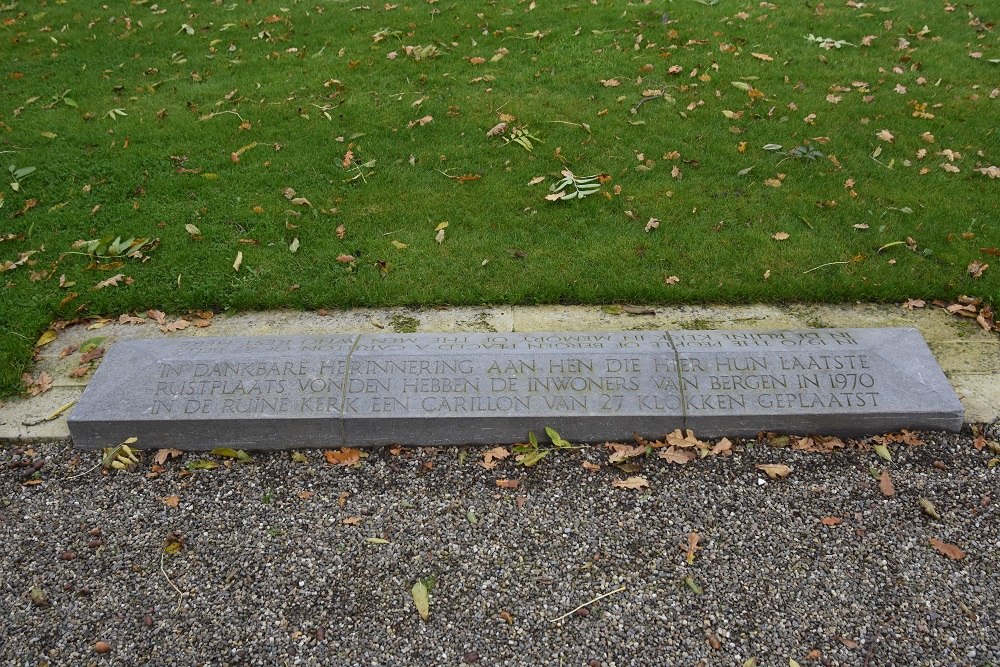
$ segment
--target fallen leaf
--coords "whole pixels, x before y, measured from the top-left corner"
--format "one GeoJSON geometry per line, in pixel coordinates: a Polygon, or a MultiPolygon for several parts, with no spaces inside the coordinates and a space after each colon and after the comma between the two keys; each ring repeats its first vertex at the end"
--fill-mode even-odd
{"type": "Polygon", "coordinates": [[[608,79],[600,80],[600,83],[605,87],[617,87],[621,85],[620,79],[616,79],[608,79]]]}
{"type": "Polygon", "coordinates": [[[883,470],[879,479],[879,489],[882,494],[887,497],[891,497],[895,495],[894,485],[888,471],[883,470]]]}
{"type": "Polygon", "coordinates": [[[633,476],[623,480],[617,479],[612,481],[612,486],[616,488],[634,489],[638,489],[649,486],[648,480],[646,478],[639,476],[633,476]]]}
{"type": "Polygon", "coordinates": [[[751,55],[754,57],[763,61],[769,62],[774,60],[772,56],[764,53],[756,53],[752,52],[751,55]]]}
{"type": "Polygon", "coordinates": [[[954,544],[944,542],[936,538],[930,538],[929,542],[932,547],[950,559],[955,560],[962,560],[966,555],[964,551],[956,545],[954,544]]]}
{"type": "Polygon", "coordinates": [[[160,330],[165,333],[180,331],[190,327],[192,323],[183,318],[181,318],[173,322],[160,327],[160,330]]]}
{"type": "Polygon", "coordinates": [[[977,279],[981,278],[985,270],[989,268],[989,264],[981,262],[978,260],[974,260],[967,266],[967,271],[972,278],[977,279]]]}
{"type": "Polygon", "coordinates": [[[790,467],[784,464],[759,464],[755,467],[763,472],[772,480],[787,478],[792,471],[790,467]]]}
{"type": "Polygon", "coordinates": [[[941,520],[941,516],[937,510],[933,502],[924,497],[919,497],[918,503],[922,510],[929,516],[937,520],[941,520]]]}
{"type": "Polygon", "coordinates": [[[507,448],[499,446],[491,449],[483,453],[483,461],[480,465],[487,469],[492,469],[496,467],[499,462],[509,457],[511,453],[507,448]]]}
{"type": "Polygon", "coordinates": [[[243,259],[243,255],[242,251],[238,251],[234,262],[233,267],[234,271],[238,272],[241,266],[243,259]]]}
{"type": "Polygon", "coordinates": [[[881,458],[889,462],[893,461],[891,453],[887,447],[883,444],[876,444],[873,448],[876,454],[881,458]]]}
{"type": "Polygon", "coordinates": [[[342,525],[348,525],[352,526],[357,525],[361,523],[364,517],[358,516],[350,516],[352,517],[347,517],[342,520],[342,525]]]}
{"type": "Polygon", "coordinates": [[[894,135],[886,129],[882,129],[876,133],[876,136],[879,140],[891,143],[894,141],[894,135]]]}
{"type": "Polygon", "coordinates": [[[180,450],[171,448],[160,448],[153,457],[154,462],[159,465],[163,465],[169,458],[173,458],[180,457],[184,452],[180,450]]]}
{"type": "Polygon", "coordinates": [[[408,129],[411,129],[416,126],[424,126],[434,121],[432,115],[426,115],[422,117],[408,122],[407,125],[408,129]]]}
{"type": "Polygon", "coordinates": [[[56,340],[57,336],[57,332],[53,329],[49,329],[44,332],[36,342],[34,347],[38,348],[42,347],[56,340]]]}
{"type": "Polygon", "coordinates": [[[658,456],[668,462],[682,465],[692,462],[698,457],[694,450],[686,449],[679,449],[673,446],[659,450],[658,456]]]}
{"type": "Polygon", "coordinates": [[[821,518],[821,523],[825,526],[831,527],[839,525],[843,522],[843,518],[832,516],[825,516],[821,518]]]}
{"type": "Polygon", "coordinates": [[[601,465],[588,461],[582,462],[582,467],[587,470],[591,472],[595,472],[600,470],[601,465]]]}
{"type": "Polygon", "coordinates": [[[109,287],[117,287],[120,281],[125,278],[124,274],[119,273],[100,282],[95,285],[92,289],[97,290],[103,289],[109,287]]]}
{"type": "Polygon", "coordinates": [[[353,255],[347,254],[341,254],[337,256],[336,261],[342,263],[350,263],[355,261],[357,259],[353,255]]]}
{"type": "Polygon", "coordinates": [[[429,593],[426,584],[422,581],[418,581],[412,587],[411,592],[414,604],[422,620],[426,621],[429,617],[429,593]]]}
{"type": "Polygon", "coordinates": [[[169,507],[174,508],[178,507],[180,499],[179,495],[171,495],[160,499],[169,507]]]}
{"type": "Polygon", "coordinates": [[[690,532],[688,538],[688,542],[686,546],[686,561],[690,566],[694,562],[697,550],[699,550],[698,544],[700,537],[697,532],[690,532]]]}
{"type": "Polygon", "coordinates": [[[489,130],[486,133],[488,137],[493,137],[497,136],[501,134],[506,130],[507,126],[507,122],[499,122],[489,130]]]}
{"type": "Polygon", "coordinates": [[[496,479],[495,483],[497,487],[507,489],[517,489],[519,485],[519,480],[509,479],[496,479]]]}
{"type": "Polygon", "coordinates": [[[658,228],[660,224],[660,220],[654,218],[650,218],[646,224],[644,230],[647,233],[654,229],[658,228]]]}
{"type": "Polygon", "coordinates": [[[361,450],[354,448],[341,448],[337,450],[324,450],[324,459],[331,465],[344,466],[359,464],[362,454],[361,450]]]}
{"type": "Polygon", "coordinates": [[[343,240],[346,235],[346,229],[344,225],[340,224],[335,230],[335,234],[337,235],[338,239],[343,240]]]}
{"type": "Polygon", "coordinates": [[[789,232],[780,231],[772,235],[773,240],[782,241],[788,239],[790,236],[789,232]]]}

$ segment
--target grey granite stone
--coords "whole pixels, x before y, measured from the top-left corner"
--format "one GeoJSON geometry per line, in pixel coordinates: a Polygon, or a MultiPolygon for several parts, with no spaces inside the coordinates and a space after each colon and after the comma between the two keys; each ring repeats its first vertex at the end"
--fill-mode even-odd
{"type": "Polygon", "coordinates": [[[675,331],[471,334],[333,334],[325,336],[200,338],[120,342],[112,347],[68,421],[75,445],[86,449],[110,446],[135,435],[141,447],[280,449],[310,447],[511,443],[550,426],[572,441],[626,440],[635,432],[655,438],[676,428],[691,428],[700,437],[749,436],[764,431],[855,436],[908,428],[957,431],[962,425],[962,407],[919,333],[912,329],[829,329],[805,331],[675,331]]]}

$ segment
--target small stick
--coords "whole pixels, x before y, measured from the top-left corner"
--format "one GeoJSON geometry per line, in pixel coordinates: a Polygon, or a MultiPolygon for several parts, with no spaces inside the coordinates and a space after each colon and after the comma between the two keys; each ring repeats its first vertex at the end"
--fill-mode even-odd
{"type": "Polygon", "coordinates": [[[847,264],[853,263],[851,261],[834,261],[836,262],[831,262],[819,265],[803,272],[805,274],[806,274],[821,268],[832,265],[847,264]]]}
{"type": "Polygon", "coordinates": [[[177,593],[180,597],[178,604],[178,610],[180,607],[185,593],[178,588],[172,581],[166,571],[164,565],[165,551],[161,550],[160,569],[167,582],[177,593]]]}
{"type": "Polygon", "coordinates": [[[558,617],[551,619],[550,622],[553,623],[557,622],[571,615],[577,611],[594,603],[602,599],[626,590],[625,586],[620,587],[620,588],[598,596],[582,604],[570,611],[558,617]]]}
{"type": "Polygon", "coordinates": [[[69,481],[86,475],[100,467],[105,466],[115,459],[120,452],[123,445],[120,444],[113,449],[107,456],[102,458],[98,463],[98,464],[83,472],[69,477],[63,478],[63,481],[69,481]]]}
{"type": "Polygon", "coordinates": [[[802,216],[798,216],[801,221],[811,230],[814,230],[813,226],[809,223],[809,221],[802,216]]]}

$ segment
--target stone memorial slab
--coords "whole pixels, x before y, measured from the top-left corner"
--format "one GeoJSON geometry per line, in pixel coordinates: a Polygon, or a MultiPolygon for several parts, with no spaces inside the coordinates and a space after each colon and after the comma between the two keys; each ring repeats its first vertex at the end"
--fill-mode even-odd
{"type": "Polygon", "coordinates": [[[140,447],[207,450],[223,446],[251,449],[357,446],[494,444],[525,441],[528,432],[553,427],[570,441],[629,440],[634,432],[656,438],[676,428],[691,428],[699,437],[752,436],[761,431],[857,436],[909,428],[958,431],[964,410],[919,333],[913,329],[824,329],[803,331],[709,331],[555,332],[483,334],[335,334],[316,336],[196,338],[118,342],[111,348],[67,421],[75,445],[84,449],[111,446],[135,435],[140,447]]]}

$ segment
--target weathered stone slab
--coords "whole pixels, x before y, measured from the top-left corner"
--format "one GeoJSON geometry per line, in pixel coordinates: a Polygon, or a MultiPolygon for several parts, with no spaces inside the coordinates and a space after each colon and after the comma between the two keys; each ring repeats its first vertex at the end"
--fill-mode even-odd
{"type": "Polygon", "coordinates": [[[526,440],[527,431],[551,426],[571,441],[627,440],[635,431],[653,438],[677,428],[692,428],[699,437],[748,436],[763,431],[857,435],[912,429],[959,430],[963,409],[918,331],[911,329],[827,329],[806,331],[672,331],[553,333],[367,335],[333,334],[326,336],[197,338],[119,342],[111,348],[68,421],[75,446],[86,448],[109,446],[135,435],[143,447],[279,449],[309,447],[507,443],[526,440]]]}

